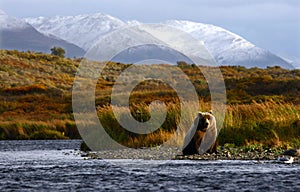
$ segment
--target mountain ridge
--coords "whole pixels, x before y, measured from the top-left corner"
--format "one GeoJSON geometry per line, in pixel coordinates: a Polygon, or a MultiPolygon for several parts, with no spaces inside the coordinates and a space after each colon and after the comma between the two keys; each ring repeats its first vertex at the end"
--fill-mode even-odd
{"type": "MultiPolygon", "coordinates": [[[[220,27],[214,25],[181,20],[169,20],[161,23],[176,28],[191,34],[195,38],[204,42],[208,50],[213,56],[219,65],[239,65],[249,67],[264,67],[277,65],[286,68],[293,68],[291,63],[267,50],[260,48],[238,35],[220,27]]],[[[92,45],[96,41],[104,35],[122,27],[139,24],[141,22],[134,20],[125,22],[112,16],[100,13],[96,13],[94,14],[88,14],[73,16],[59,16],[47,18],[43,17],[37,18],[25,18],[24,20],[37,28],[41,32],[55,35],[79,46],[83,48],[87,51],[92,45]]]]}
{"type": "Polygon", "coordinates": [[[86,53],[83,49],[73,44],[54,36],[50,35],[45,35],[34,28],[32,25],[14,17],[8,16],[4,11],[0,11],[0,49],[6,49],[11,50],[16,49],[22,51],[29,51],[27,50],[38,52],[50,53],[50,49],[55,46],[63,47],[66,51],[66,57],[75,57],[82,56],[86,53]]]}
{"type": "Polygon", "coordinates": [[[97,41],[98,35],[104,35],[112,31],[117,28],[121,27],[126,24],[122,21],[109,15],[104,14],[100,13],[93,14],[85,14],[74,16],[57,16],[49,18],[42,17],[34,18],[26,18],[23,20],[31,24],[38,30],[43,33],[50,34],[57,36],[67,41],[75,44],[81,47],[87,51],[93,42],[97,41]],[[80,37],[84,36],[87,38],[83,39],[80,37]],[[87,32],[90,36],[85,36],[87,32]]]}
{"type": "Polygon", "coordinates": [[[211,54],[215,57],[215,59],[219,65],[240,65],[249,67],[253,67],[258,66],[258,63],[266,63],[269,59],[271,65],[278,65],[290,68],[289,62],[285,60],[280,57],[275,55],[269,51],[258,47],[253,44],[240,36],[223,28],[214,25],[181,20],[169,20],[164,23],[168,25],[184,31],[192,35],[194,38],[202,40],[211,54]]]}
{"type": "MultiPolygon", "coordinates": [[[[169,20],[161,23],[178,29],[187,32],[195,38],[204,42],[208,50],[219,65],[239,65],[247,67],[260,67],[265,68],[268,66],[275,66],[277,65],[286,68],[293,68],[290,62],[274,54],[267,50],[260,48],[238,35],[220,27],[211,24],[207,24],[183,20],[169,20]]],[[[86,51],[103,36],[122,27],[139,24],[140,22],[135,20],[125,22],[119,19],[109,15],[101,13],[97,13],[93,14],[84,14],[73,16],[57,16],[48,18],[44,17],[32,18],[25,18],[22,20],[33,26],[35,29],[49,37],[54,36],[76,45],[86,51]]]]}

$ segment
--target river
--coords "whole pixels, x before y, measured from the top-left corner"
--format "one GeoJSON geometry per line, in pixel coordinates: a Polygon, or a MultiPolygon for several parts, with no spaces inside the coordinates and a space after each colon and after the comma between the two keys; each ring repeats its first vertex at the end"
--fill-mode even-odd
{"type": "Polygon", "coordinates": [[[300,191],[300,164],[295,164],[287,165],[268,162],[244,161],[199,161],[177,160],[130,160],[126,159],[110,160],[98,160],[86,159],[80,156],[79,152],[80,140],[66,140],[46,141],[43,140],[39,141],[0,141],[0,191],[231,191],[300,191]]]}

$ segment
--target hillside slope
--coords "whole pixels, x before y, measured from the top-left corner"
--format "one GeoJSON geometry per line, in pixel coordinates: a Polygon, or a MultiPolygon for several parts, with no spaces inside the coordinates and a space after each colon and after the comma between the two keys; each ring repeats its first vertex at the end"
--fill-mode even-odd
{"type": "Polygon", "coordinates": [[[50,53],[50,49],[55,46],[61,47],[65,49],[67,57],[81,57],[86,53],[83,49],[76,45],[68,42],[64,40],[58,38],[54,36],[47,36],[39,32],[33,27],[29,24],[19,19],[9,16],[2,12],[0,14],[0,49],[9,49],[14,50],[25,51],[29,50],[39,52],[50,53]]]}
{"type": "MultiPolygon", "coordinates": [[[[73,81],[81,59],[66,59],[41,53],[10,51],[0,50],[0,139],[53,139],[80,138],[73,116],[72,103],[72,91],[73,81]]],[[[228,102],[226,116],[221,134],[219,139],[221,144],[230,143],[237,145],[243,145],[254,143],[262,143],[268,145],[280,145],[286,142],[297,145],[300,134],[300,123],[299,119],[300,111],[300,70],[288,70],[277,67],[268,67],[268,69],[227,66],[220,68],[225,80],[228,102]]],[[[172,109],[169,113],[168,119],[159,131],[148,136],[137,136],[122,129],[114,117],[110,107],[110,95],[116,79],[129,65],[111,62],[105,68],[98,81],[95,94],[96,98],[95,103],[100,120],[119,142],[133,147],[152,146],[161,143],[171,136],[176,126],[175,118],[178,111],[178,98],[175,92],[167,85],[159,81],[151,80],[140,83],[131,94],[130,101],[132,105],[132,113],[137,119],[145,122],[149,118],[147,105],[156,99],[166,102],[168,107],[172,109]]],[[[201,71],[195,66],[181,62],[171,67],[178,67],[188,76],[195,87],[198,94],[202,110],[207,111],[210,107],[209,103],[210,99],[209,89],[201,71]]],[[[174,81],[178,81],[181,77],[174,75],[174,81]]],[[[120,106],[118,110],[122,112],[124,107],[120,106]]],[[[155,65],[158,69],[161,65],[155,65]]]]}

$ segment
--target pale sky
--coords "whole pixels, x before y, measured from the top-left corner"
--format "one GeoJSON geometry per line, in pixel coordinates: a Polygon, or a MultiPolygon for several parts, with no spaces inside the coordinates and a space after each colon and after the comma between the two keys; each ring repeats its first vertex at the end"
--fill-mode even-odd
{"type": "Polygon", "coordinates": [[[239,35],[258,46],[269,50],[278,55],[291,60],[296,60],[300,63],[300,0],[0,0],[0,8],[8,14],[19,18],[44,16],[47,17],[58,15],[76,15],[80,14],[102,12],[118,18],[124,21],[133,20],[149,23],[161,22],[169,19],[188,20],[199,22],[213,24],[222,27],[239,35]]]}

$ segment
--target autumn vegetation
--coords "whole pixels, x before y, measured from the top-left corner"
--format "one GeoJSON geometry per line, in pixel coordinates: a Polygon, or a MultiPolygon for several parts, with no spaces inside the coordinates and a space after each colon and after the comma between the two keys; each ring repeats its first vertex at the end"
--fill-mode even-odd
{"type": "MultiPolygon", "coordinates": [[[[75,75],[82,59],[71,59],[53,55],[38,53],[0,50],[0,139],[80,139],[80,135],[77,130],[73,115],[72,104],[72,88],[75,75]]],[[[247,68],[240,66],[222,66],[220,68],[226,85],[227,101],[226,115],[218,139],[220,145],[246,146],[251,145],[259,145],[277,147],[300,147],[300,70],[288,70],[276,66],[264,69],[258,68],[247,68]]],[[[163,101],[167,107],[167,117],[161,128],[152,133],[145,135],[138,135],[123,129],[116,120],[110,105],[110,97],[116,78],[131,64],[125,64],[109,62],[97,82],[95,103],[99,119],[109,135],[121,144],[131,147],[143,147],[159,145],[174,136],[176,130],[180,112],[179,98],[174,90],[163,82],[155,80],[147,80],[139,83],[130,96],[130,106],[132,115],[139,121],[144,122],[150,118],[148,105],[155,100],[163,101]]],[[[199,97],[199,110],[204,111],[210,110],[210,93],[205,78],[197,66],[179,62],[174,67],[179,67],[188,77],[195,87],[199,97]]],[[[181,130],[176,136],[179,143],[183,140],[185,133],[181,130]]],[[[120,106],[116,109],[122,114],[124,107],[120,106]]],[[[163,65],[156,65],[158,68],[163,65]]]]}

